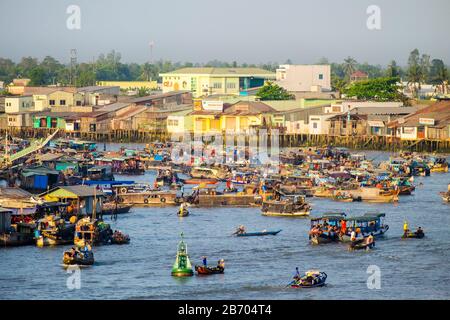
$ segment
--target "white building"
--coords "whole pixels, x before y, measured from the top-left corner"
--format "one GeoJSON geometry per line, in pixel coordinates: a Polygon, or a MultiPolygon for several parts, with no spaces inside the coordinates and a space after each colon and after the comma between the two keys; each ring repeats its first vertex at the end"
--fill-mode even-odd
{"type": "Polygon", "coordinates": [[[28,95],[26,96],[5,97],[5,113],[16,113],[29,112],[34,111],[33,95],[28,95]]]}
{"type": "Polygon", "coordinates": [[[327,120],[335,115],[331,114],[326,114],[324,115],[310,115],[309,118],[309,134],[329,134],[329,130],[330,122],[328,121],[327,120]]]}
{"type": "Polygon", "coordinates": [[[276,71],[276,83],[285,89],[290,92],[322,92],[331,91],[331,69],[330,65],[281,65],[276,71]]]}

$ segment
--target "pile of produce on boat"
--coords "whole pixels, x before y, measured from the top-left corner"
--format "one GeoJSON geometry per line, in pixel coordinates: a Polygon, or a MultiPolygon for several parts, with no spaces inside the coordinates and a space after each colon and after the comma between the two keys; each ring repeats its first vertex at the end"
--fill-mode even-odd
{"type": "Polygon", "coordinates": [[[118,230],[115,230],[111,237],[111,244],[119,244],[117,245],[125,244],[129,244],[130,242],[130,237],[127,235],[118,230]]]}
{"type": "Polygon", "coordinates": [[[327,274],[318,270],[314,270],[306,271],[304,276],[301,276],[299,272],[298,268],[296,268],[296,274],[292,282],[287,285],[291,287],[292,288],[311,288],[320,287],[324,286],[327,278],[327,274]]]}
{"type": "Polygon", "coordinates": [[[76,265],[83,266],[93,265],[94,263],[94,255],[89,245],[88,245],[82,249],[77,249],[79,248],[72,247],[72,249],[64,252],[63,261],[64,266],[76,265]]]}

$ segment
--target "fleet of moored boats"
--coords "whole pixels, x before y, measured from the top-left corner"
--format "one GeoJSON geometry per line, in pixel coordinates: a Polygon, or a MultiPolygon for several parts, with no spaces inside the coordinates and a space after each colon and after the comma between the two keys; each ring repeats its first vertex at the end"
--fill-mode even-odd
{"type": "MultiPolygon", "coordinates": [[[[263,216],[272,217],[308,217],[313,209],[307,199],[311,197],[327,198],[339,202],[354,202],[391,203],[400,201],[400,197],[411,195],[415,191],[414,176],[427,176],[435,172],[448,172],[448,164],[445,158],[433,155],[420,155],[407,152],[378,164],[360,154],[353,154],[343,148],[306,148],[281,154],[279,164],[263,165],[251,154],[251,150],[235,148],[231,164],[208,163],[205,159],[210,159],[213,152],[217,156],[218,151],[206,145],[199,150],[188,148],[184,155],[193,155],[189,162],[179,163],[171,158],[171,145],[159,143],[148,145],[142,150],[130,150],[123,148],[116,152],[98,151],[96,144],[90,142],[60,139],[22,157],[18,156],[11,163],[4,157],[0,174],[9,186],[18,186],[34,194],[28,199],[13,199],[0,196],[0,212],[4,226],[0,233],[0,246],[34,245],[39,247],[74,244],[73,249],[63,252],[63,266],[78,265],[87,266],[95,264],[92,246],[111,244],[130,244],[130,236],[113,229],[102,219],[106,215],[116,218],[120,214],[127,214],[134,206],[180,206],[176,214],[180,217],[188,217],[190,213],[189,207],[259,207],[263,216]],[[51,183],[47,180],[47,190],[63,186],[84,185],[94,190],[93,207],[90,214],[82,213],[73,201],[48,201],[45,191],[37,193],[26,182],[31,173],[45,170],[58,170],[57,178],[51,183]],[[142,175],[147,170],[155,170],[157,174],[153,184],[114,180],[117,175],[142,175]],[[203,162],[192,157],[199,152],[202,156],[203,162]]],[[[351,217],[341,212],[328,212],[310,218],[309,242],[314,245],[346,243],[349,250],[369,250],[375,247],[375,241],[382,238],[389,229],[383,213],[367,213],[361,216],[351,217]]],[[[178,245],[176,258],[172,270],[172,276],[193,276],[195,270],[199,276],[225,273],[225,263],[223,259],[218,260],[217,266],[208,266],[205,256],[203,263],[192,268],[183,237],[178,245]]],[[[308,271],[302,277],[298,271],[289,286],[295,288],[324,286],[327,277],[326,273],[316,270],[308,271]]],[[[233,235],[238,237],[275,236],[283,230],[247,231],[241,224],[233,235]]],[[[423,238],[425,234],[422,228],[412,231],[405,221],[402,238],[423,238]]],[[[447,192],[441,192],[442,200],[450,203],[450,184],[447,192]]],[[[13,149],[11,141],[8,146],[3,146],[5,154],[13,149]]],[[[16,152],[27,148],[27,143],[22,141],[16,152]]]]}

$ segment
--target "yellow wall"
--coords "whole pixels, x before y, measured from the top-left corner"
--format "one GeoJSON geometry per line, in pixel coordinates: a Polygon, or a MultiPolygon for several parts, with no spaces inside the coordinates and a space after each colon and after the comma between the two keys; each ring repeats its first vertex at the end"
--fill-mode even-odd
{"type": "Polygon", "coordinates": [[[77,100],[82,105],[84,100],[82,94],[78,93],[73,93],[62,91],[56,91],[47,95],[47,107],[52,108],[52,107],[71,106],[76,106],[76,104],[77,100]],[[51,105],[49,101],[54,100],[55,104],[51,105]],[[65,100],[65,104],[63,105],[61,104],[61,100],[65,100]]]}
{"type": "MultiPolygon", "coordinates": [[[[212,131],[227,131],[225,130],[244,131],[249,130],[251,126],[257,126],[262,124],[262,117],[258,115],[259,116],[228,116],[224,115],[220,116],[220,119],[216,119],[213,115],[193,115],[193,125],[192,130],[197,133],[204,133],[212,131]]],[[[185,130],[190,130],[186,128],[185,130]]]]}
{"type": "Polygon", "coordinates": [[[190,75],[176,74],[168,75],[170,74],[163,76],[162,85],[163,93],[180,90],[188,90],[192,91],[194,97],[198,97],[211,94],[239,94],[239,77],[213,77],[209,75],[190,75]],[[220,85],[215,87],[215,83],[220,85]]]}

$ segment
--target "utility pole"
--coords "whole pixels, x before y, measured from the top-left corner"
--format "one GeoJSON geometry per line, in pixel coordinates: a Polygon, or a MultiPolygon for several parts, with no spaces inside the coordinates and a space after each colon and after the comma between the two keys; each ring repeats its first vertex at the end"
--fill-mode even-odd
{"type": "Polygon", "coordinates": [[[76,84],[76,74],[77,56],[77,50],[75,49],[71,49],[70,52],[70,84],[73,86],[77,85],[76,84]]]}

